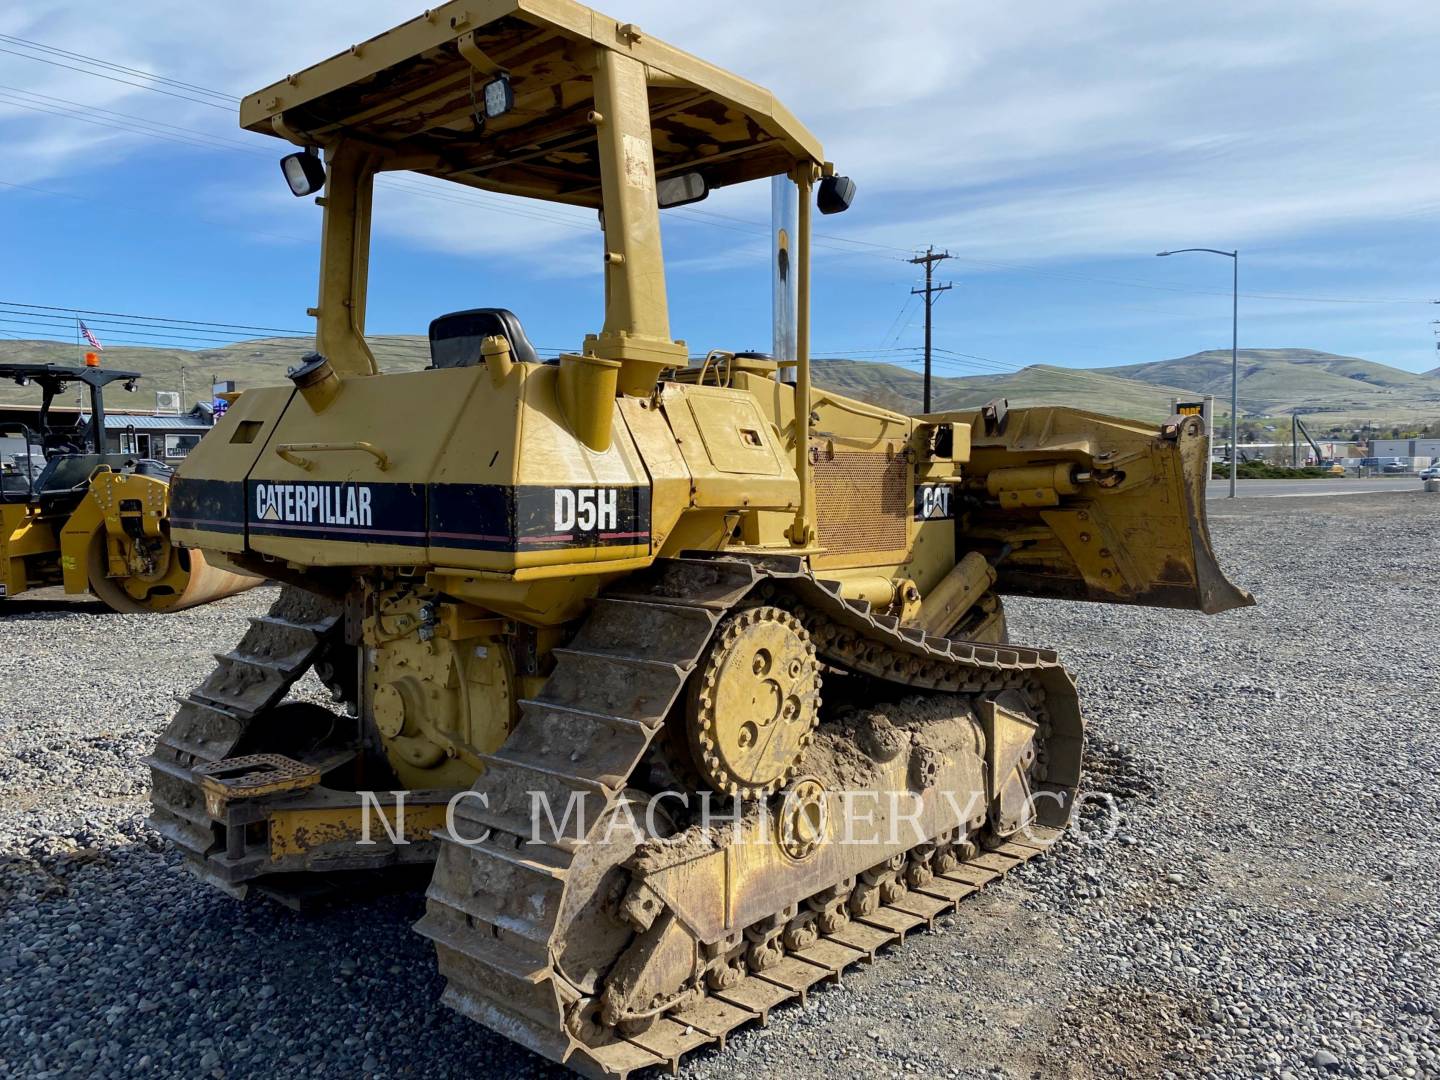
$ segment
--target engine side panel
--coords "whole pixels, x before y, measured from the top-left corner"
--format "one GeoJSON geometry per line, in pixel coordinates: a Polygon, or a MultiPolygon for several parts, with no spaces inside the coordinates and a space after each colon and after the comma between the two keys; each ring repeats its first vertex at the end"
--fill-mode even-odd
{"type": "Polygon", "coordinates": [[[287,388],[243,393],[214,433],[196,449],[177,478],[174,505],[176,538],[189,545],[234,554],[252,562],[259,556],[302,567],[424,566],[503,572],[524,568],[645,557],[650,551],[650,486],[643,461],[617,411],[609,450],[594,452],[577,443],[559,411],[554,366],[521,363],[497,386],[483,366],[344,379],[334,400],[318,409],[287,388]]]}

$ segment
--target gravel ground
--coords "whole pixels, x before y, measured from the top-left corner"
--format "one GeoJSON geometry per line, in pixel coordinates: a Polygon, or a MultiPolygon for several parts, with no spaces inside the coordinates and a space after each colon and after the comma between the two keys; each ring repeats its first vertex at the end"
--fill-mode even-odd
{"type": "MultiPolygon", "coordinates": [[[[1079,831],[1055,852],[966,903],[959,917],[773,1016],[769,1027],[738,1033],[726,1054],[704,1053],[681,1070],[690,1078],[938,1076],[1440,1076],[1440,892],[1434,867],[1440,848],[1440,690],[1428,635],[1440,598],[1432,561],[1439,499],[1412,494],[1211,504],[1215,539],[1232,578],[1256,592],[1261,606],[1216,617],[1057,603],[1012,603],[1015,639],[1059,647],[1079,678],[1093,736],[1086,786],[1115,800],[1092,804],[1079,831]]],[[[144,825],[147,774],[141,764],[175,695],[192,686],[270,598],[264,589],[174,618],[119,617],[71,602],[14,604],[0,618],[6,676],[0,699],[0,1076],[564,1076],[441,1007],[429,945],[409,930],[421,903],[410,894],[315,916],[227,900],[189,879],[144,825]]]]}

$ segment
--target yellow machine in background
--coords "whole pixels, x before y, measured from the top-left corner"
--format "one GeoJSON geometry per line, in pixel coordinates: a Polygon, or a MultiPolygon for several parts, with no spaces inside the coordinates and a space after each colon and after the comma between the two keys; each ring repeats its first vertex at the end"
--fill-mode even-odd
{"type": "Polygon", "coordinates": [[[224,890],[298,897],[320,879],[342,893],[355,874],[407,862],[436,862],[420,932],[435,942],[450,1006],[555,1060],[606,1077],[676,1060],[940,914],[1045,847],[1068,822],[1080,775],[1083,729],[1073,682],[1052,652],[1007,641],[1002,594],[1221,610],[1252,602],[1217,567],[1203,521],[1207,440],[1196,417],[1155,426],[1055,408],[906,416],[812,388],[810,359],[811,211],[842,212],[855,195],[811,134],[765,90],[568,0],[459,0],[242,99],[241,124],[300,146],[281,165],[296,195],[324,192],[316,351],[290,372],[291,385],[247,391],[182,466],[172,491],[172,535],[216,564],[288,582],[282,597],[180,707],[151,759],[156,824],[200,875],[224,890]],[[516,314],[483,306],[433,320],[430,369],[382,375],[364,337],[372,182],[391,170],[410,170],[472,188],[599,209],[605,322],[572,353],[541,363],[516,314]],[[769,361],[717,349],[696,367],[670,330],[659,215],[721,186],[777,176],[797,185],[798,355],[769,361]],[[909,807],[914,832],[846,837],[839,824],[854,796],[872,798],[882,826],[909,807]],[[313,667],[348,710],[284,701],[294,681],[313,667]],[[713,800],[735,811],[737,830],[713,829],[696,809],[713,800]],[[610,826],[669,792],[640,835],[610,826]],[[374,793],[401,789],[405,807],[366,817],[374,793]]]}
{"type": "Polygon", "coordinates": [[[258,584],[262,579],[209,567],[200,553],[179,547],[170,539],[168,518],[171,470],[160,462],[105,451],[103,387],[119,381],[131,390],[140,373],[89,367],[68,367],[46,364],[0,364],[0,377],[39,386],[43,394],[38,432],[22,431],[25,452],[0,465],[0,597],[12,597],[31,589],[62,584],[68,593],[92,593],[116,612],[176,611],[226,596],[258,584]],[[90,423],[74,428],[54,424],[50,406],[66,387],[78,383],[90,387],[90,423]]]}

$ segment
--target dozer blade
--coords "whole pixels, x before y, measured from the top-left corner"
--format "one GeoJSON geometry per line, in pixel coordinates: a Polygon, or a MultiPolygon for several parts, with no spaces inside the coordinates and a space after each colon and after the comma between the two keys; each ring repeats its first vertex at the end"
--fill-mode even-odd
{"type": "Polygon", "coordinates": [[[1192,609],[1211,614],[1255,603],[1252,594],[1228,581],[1217,562],[1207,527],[1205,487],[1209,461],[1208,439],[1199,417],[1174,417],[1159,427],[1058,407],[1000,410],[989,407],[979,413],[947,414],[942,418],[972,423],[973,449],[967,474],[970,513],[967,543],[981,542],[996,565],[998,592],[1027,596],[1192,609]]]}

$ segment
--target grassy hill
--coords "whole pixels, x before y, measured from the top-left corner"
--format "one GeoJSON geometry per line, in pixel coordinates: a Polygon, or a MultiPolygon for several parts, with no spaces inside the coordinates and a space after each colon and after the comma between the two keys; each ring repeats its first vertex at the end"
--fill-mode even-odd
{"type": "MultiPolygon", "coordinates": [[[[1138,419],[1161,419],[1170,412],[1170,398],[1188,391],[1113,376],[1104,371],[1094,372],[1036,364],[1014,372],[961,377],[933,377],[932,401],[935,411],[974,408],[1000,396],[1016,407],[1059,404],[1138,419]]],[[[847,361],[828,361],[815,364],[816,384],[879,405],[913,412],[918,411],[923,400],[923,376],[918,372],[888,364],[847,361]]]]}
{"type": "MultiPolygon", "coordinates": [[[[1440,376],[1435,372],[1415,374],[1359,358],[1301,349],[1245,349],[1238,352],[1240,406],[1242,414],[1288,414],[1297,408],[1331,417],[1403,419],[1440,416],[1440,376]]],[[[1143,382],[1168,385],[1217,396],[1217,412],[1227,412],[1231,381],[1231,353],[1227,350],[1213,350],[1171,360],[1096,369],[1110,375],[1143,382]]]]}
{"type": "MultiPolygon", "coordinates": [[[[1358,358],[1305,349],[1255,349],[1238,351],[1241,415],[1286,415],[1297,409],[1316,415],[1317,425],[1359,422],[1405,423],[1440,418],[1440,370],[1417,374],[1358,358]]],[[[1014,406],[1059,404],[1138,419],[1158,420],[1169,413],[1171,397],[1198,393],[1215,395],[1217,415],[1228,415],[1231,377],[1231,352],[1216,350],[1159,362],[1088,369],[1033,365],[1015,372],[934,378],[932,393],[935,409],[968,409],[996,397],[1007,397],[1014,406]]],[[[914,370],[876,363],[834,361],[816,364],[816,382],[880,405],[915,410],[922,399],[922,376],[914,370]]]]}
{"type": "MultiPolygon", "coordinates": [[[[1215,394],[1218,413],[1228,413],[1230,353],[1218,350],[1165,361],[1086,370],[1035,364],[1017,371],[933,379],[933,400],[936,410],[973,408],[995,397],[1007,397],[1014,406],[1058,404],[1138,419],[1157,420],[1169,413],[1170,397],[1190,393],[1215,394]]],[[[1440,417],[1440,370],[1417,375],[1358,358],[1300,349],[1241,350],[1240,355],[1240,393],[1242,414],[1284,414],[1297,407],[1323,414],[1316,421],[1375,420],[1399,422],[1440,417]]],[[[106,367],[139,371],[146,377],[134,397],[117,392],[110,407],[145,410],[153,406],[155,390],[181,390],[183,372],[187,406],[208,398],[212,381],[231,378],[242,388],[278,384],[313,344],[307,338],[270,338],[199,350],[113,346],[103,353],[106,367]]],[[[816,385],[886,407],[918,413],[922,400],[922,376],[917,370],[881,363],[835,360],[815,364],[816,385]]],[[[370,341],[384,370],[416,370],[429,362],[426,342],[421,336],[385,336],[370,341]]],[[[0,361],[77,364],[75,345],[50,341],[0,341],[0,361]]],[[[38,391],[0,383],[0,402],[38,402],[38,391]]]]}

